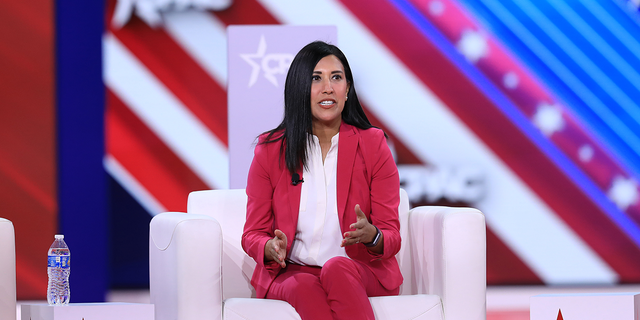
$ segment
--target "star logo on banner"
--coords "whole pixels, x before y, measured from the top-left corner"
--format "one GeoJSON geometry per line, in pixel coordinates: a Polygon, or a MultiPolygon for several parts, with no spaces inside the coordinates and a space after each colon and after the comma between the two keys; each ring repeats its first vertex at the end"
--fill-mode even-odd
{"type": "Polygon", "coordinates": [[[559,310],[558,315],[556,320],[564,320],[560,309],[559,310]]]}
{"type": "Polygon", "coordinates": [[[477,62],[481,58],[487,56],[489,49],[487,41],[485,37],[480,32],[471,30],[465,30],[462,34],[461,38],[457,44],[458,50],[465,56],[467,60],[473,63],[477,62]]]}
{"type": "Polygon", "coordinates": [[[554,133],[563,129],[565,124],[561,111],[555,106],[544,103],[539,105],[537,110],[533,118],[533,122],[536,127],[541,130],[544,135],[548,137],[554,133]]]}
{"type": "Polygon", "coordinates": [[[260,39],[256,53],[240,54],[240,57],[252,67],[251,75],[249,80],[248,87],[252,87],[257,81],[261,71],[262,71],[265,79],[266,79],[275,86],[278,87],[278,83],[276,75],[282,75],[286,74],[291,63],[294,57],[291,53],[280,53],[266,54],[267,48],[267,43],[263,34],[260,39]]]}
{"type": "Polygon", "coordinates": [[[253,86],[257,80],[260,70],[260,65],[252,59],[258,58],[262,58],[266,51],[267,45],[264,36],[261,36],[256,53],[250,54],[240,54],[240,57],[252,67],[252,71],[249,82],[249,87],[253,86]]]}
{"type": "Polygon", "coordinates": [[[613,179],[612,186],[608,193],[608,197],[623,211],[633,204],[637,203],[638,199],[638,187],[637,182],[630,178],[628,179],[622,176],[618,176],[613,179]]]}

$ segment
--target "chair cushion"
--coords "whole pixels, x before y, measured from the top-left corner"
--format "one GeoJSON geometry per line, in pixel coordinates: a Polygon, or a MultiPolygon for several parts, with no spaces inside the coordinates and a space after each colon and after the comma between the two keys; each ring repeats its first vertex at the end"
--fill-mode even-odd
{"type": "MultiPolygon", "coordinates": [[[[439,297],[435,295],[422,295],[408,295],[384,297],[374,297],[370,298],[376,319],[402,320],[406,319],[425,320],[444,320],[441,301],[439,297]]],[[[223,319],[230,320],[268,319],[281,320],[300,320],[300,316],[296,312],[294,308],[286,302],[278,300],[247,298],[232,298],[225,300],[223,309],[223,319]]]]}
{"type": "Polygon", "coordinates": [[[374,297],[370,298],[376,319],[419,320],[444,320],[442,301],[438,295],[417,294],[419,295],[405,295],[381,297],[374,297]]]}
{"type": "Polygon", "coordinates": [[[224,301],[223,312],[223,320],[241,320],[262,319],[267,320],[271,319],[276,320],[301,320],[300,316],[290,304],[284,301],[278,300],[251,298],[231,298],[224,301]]]}

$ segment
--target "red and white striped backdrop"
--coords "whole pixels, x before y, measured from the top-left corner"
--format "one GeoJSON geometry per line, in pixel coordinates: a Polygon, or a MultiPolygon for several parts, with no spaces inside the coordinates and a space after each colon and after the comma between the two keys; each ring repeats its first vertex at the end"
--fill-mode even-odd
{"type": "MultiPolygon", "coordinates": [[[[456,175],[472,172],[482,185],[483,194],[474,196],[470,204],[486,213],[488,233],[488,284],[541,283],[556,284],[636,282],[640,279],[640,249],[570,177],[526,134],[444,53],[430,40],[391,1],[379,0],[307,1],[285,0],[234,0],[229,8],[219,12],[194,10],[163,13],[163,23],[153,28],[136,16],[121,28],[109,24],[104,37],[104,77],[107,90],[107,152],[104,168],[151,213],[186,210],[186,196],[191,190],[228,188],[227,123],[227,62],[226,27],[233,24],[337,25],[339,46],[349,58],[360,97],[370,118],[389,134],[396,148],[398,165],[412,197],[419,202],[421,196],[440,192],[453,198],[465,186],[456,186],[456,175]]],[[[534,123],[541,107],[562,118],[574,137],[566,141],[548,121],[536,122],[542,133],[563,150],[578,149],[590,139],[568,114],[554,111],[558,107],[549,91],[476,22],[453,1],[416,0],[411,2],[479,69],[534,123]],[[466,49],[463,40],[476,41],[478,36],[486,40],[486,47],[466,49]]],[[[583,165],[582,169],[603,188],[608,187],[608,179],[625,176],[620,168],[602,173],[601,166],[583,165]]],[[[616,168],[614,161],[601,155],[595,141],[589,154],[610,168],[616,168]]],[[[110,0],[106,20],[111,21],[116,3],[110,0]]],[[[635,217],[637,201],[622,208],[635,217]]]]}

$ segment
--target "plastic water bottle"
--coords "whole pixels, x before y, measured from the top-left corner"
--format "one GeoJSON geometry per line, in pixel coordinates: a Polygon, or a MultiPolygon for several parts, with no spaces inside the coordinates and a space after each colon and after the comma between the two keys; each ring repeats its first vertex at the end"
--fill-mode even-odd
{"type": "Polygon", "coordinates": [[[64,235],[55,235],[55,240],[49,249],[48,254],[48,279],[47,300],[49,305],[66,305],[69,303],[70,295],[69,279],[70,271],[70,251],[64,240],[64,235]]]}

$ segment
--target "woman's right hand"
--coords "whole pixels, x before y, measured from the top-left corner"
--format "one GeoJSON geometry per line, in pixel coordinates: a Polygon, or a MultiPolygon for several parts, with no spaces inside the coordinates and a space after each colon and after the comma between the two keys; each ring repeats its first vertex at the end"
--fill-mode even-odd
{"type": "Polygon", "coordinates": [[[286,256],[287,236],[280,230],[276,228],[274,238],[267,241],[264,251],[265,261],[274,261],[278,263],[283,268],[287,267],[285,261],[286,256]]]}

